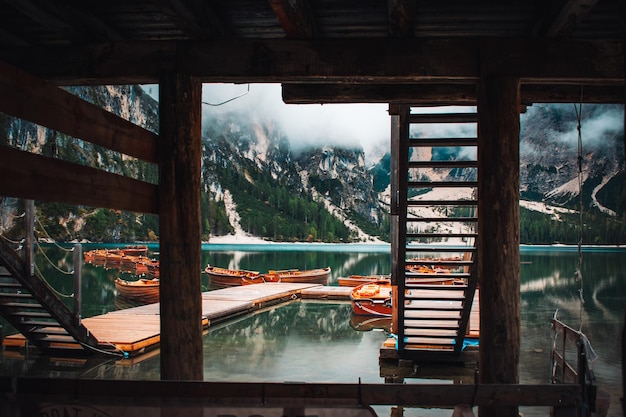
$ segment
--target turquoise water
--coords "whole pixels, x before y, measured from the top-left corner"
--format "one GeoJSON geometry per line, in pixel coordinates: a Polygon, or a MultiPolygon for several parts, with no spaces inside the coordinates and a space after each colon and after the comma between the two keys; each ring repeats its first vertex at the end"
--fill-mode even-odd
{"type": "MultiPolygon", "coordinates": [[[[382,383],[378,362],[378,352],[387,335],[384,330],[358,331],[352,327],[350,305],[345,302],[292,301],[286,304],[272,307],[212,328],[204,336],[204,379],[208,381],[248,381],[359,382],[382,383]]],[[[580,293],[581,286],[575,274],[579,262],[576,247],[551,247],[523,246],[521,250],[521,280],[522,338],[520,368],[520,383],[547,383],[549,378],[550,320],[557,310],[560,318],[577,330],[581,326],[598,356],[594,367],[599,385],[612,394],[611,416],[620,416],[618,400],[622,394],[620,340],[626,306],[626,249],[610,248],[584,248],[582,265],[582,309],[580,293]]],[[[333,269],[329,284],[335,285],[338,277],[354,274],[387,274],[390,270],[389,245],[270,244],[266,245],[223,245],[209,244],[202,247],[202,264],[262,271],[289,268],[307,269],[329,266],[333,269]]],[[[0,359],[0,372],[4,375],[18,375],[118,379],[160,379],[158,352],[142,360],[127,362],[114,358],[92,358],[85,362],[69,364],[43,356],[24,357],[13,352],[4,352],[0,359]]],[[[119,271],[85,265],[83,272],[83,318],[119,309],[113,282],[119,271]]],[[[46,257],[37,255],[37,265],[52,286],[62,295],[72,294],[72,276],[59,272],[72,270],[72,254],[53,246],[45,248],[46,257]]],[[[203,275],[203,290],[210,290],[208,279],[203,275]]],[[[405,409],[405,416],[415,415],[410,411],[405,409]]],[[[442,384],[452,380],[436,380],[442,384]]],[[[420,379],[406,382],[419,383],[420,379]]]]}

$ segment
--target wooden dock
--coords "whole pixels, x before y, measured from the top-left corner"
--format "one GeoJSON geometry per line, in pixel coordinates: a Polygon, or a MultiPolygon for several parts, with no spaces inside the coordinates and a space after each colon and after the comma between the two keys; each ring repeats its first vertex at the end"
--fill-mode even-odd
{"type": "MultiPolygon", "coordinates": [[[[352,287],[326,286],[319,284],[277,283],[265,283],[261,284],[232,287],[202,293],[202,308],[201,319],[203,328],[206,329],[235,317],[257,311],[265,307],[295,299],[348,300],[352,287]]],[[[161,329],[159,302],[110,312],[105,314],[83,319],[82,323],[101,343],[110,344],[113,350],[128,358],[133,358],[155,350],[159,346],[161,329]]],[[[476,291],[470,319],[468,338],[479,338],[479,299],[476,291]]],[[[392,366],[400,359],[395,348],[395,340],[391,337],[381,346],[380,356],[382,360],[389,360],[392,366]]],[[[27,339],[21,334],[6,336],[2,344],[9,349],[19,349],[27,345],[27,339]]],[[[424,354],[431,360],[436,357],[444,361],[450,358],[440,355],[442,350],[431,347],[423,350],[418,348],[419,356],[425,359],[424,354]]],[[[462,354],[461,361],[472,361],[472,355],[478,351],[470,348],[462,354]]]]}
{"type": "MultiPolygon", "coordinates": [[[[202,313],[201,318],[203,329],[236,316],[249,313],[267,306],[302,297],[324,299],[347,299],[351,288],[330,287],[317,284],[277,283],[268,283],[227,288],[202,293],[202,313]]],[[[127,356],[132,356],[157,347],[160,342],[160,303],[156,303],[111,312],[81,320],[83,325],[101,342],[110,344],[117,351],[127,356]]],[[[8,348],[22,348],[28,343],[22,334],[6,336],[2,344],[8,348]]]]}

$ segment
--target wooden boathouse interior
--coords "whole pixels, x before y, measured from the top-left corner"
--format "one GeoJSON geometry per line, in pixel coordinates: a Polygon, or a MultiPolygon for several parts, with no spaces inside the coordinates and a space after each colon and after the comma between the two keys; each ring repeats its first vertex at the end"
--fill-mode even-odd
{"type": "MultiPolygon", "coordinates": [[[[626,94],[626,6],[622,0],[386,1],[341,0],[119,1],[93,2],[25,0],[0,2],[0,108],[1,112],[157,165],[160,177],[157,185],[4,146],[0,151],[0,195],[158,214],[160,231],[161,332],[160,353],[162,382],[74,381],[58,389],[39,379],[2,380],[2,392],[25,398],[79,400],[128,404],[130,391],[139,405],[164,397],[163,407],[183,407],[187,401],[201,408],[213,404],[243,404],[262,400],[275,404],[333,404],[347,399],[353,405],[387,404],[432,406],[477,405],[481,415],[517,416],[517,405],[549,405],[561,414],[576,415],[586,398],[579,384],[519,386],[520,308],[519,209],[519,113],[532,103],[625,103],[626,94]],[[472,144],[479,152],[470,166],[477,171],[476,180],[462,186],[479,190],[474,201],[431,202],[444,205],[472,205],[474,216],[463,221],[476,223],[475,246],[471,251],[466,300],[480,287],[480,338],[478,382],[471,386],[387,385],[203,384],[200,263],[201,83],[281,83],[285,103],[388,103],[392,126],[392,275],[397,304],[402,305],[410,239],[422,237],[410,231],[408,188],[424,186],[453,187],[459,184],[418,184],[407,181],[408,171],[425,163],[407,160],[408,147],[418,146],[410,136],[410,124],[421,122],[411,111],[411,107],[455,105],[476,106],[477,137],[472,144]],[[159,84],[159,132],[151,132],[83,101],[61,89],[70,85],[159,84]],[[99,397],[106,390],[109,399],[99,397]]],[[[394,311],[394,329],[399,333],[398,356],[411,355],[411,339],[416,331],[405,323],[414,312],[399,308],[394,311]]],[[[6,267],[24,275],[33,289],[42,285],[16,261],[4,261],[6,267]]],[[[88,329],[75,327],[75,337],[91,345],[88,329]]],[[[453,122],[466,117],[448,113],[440,122],[453,122]]],[[[72,318],[59,311],[59,318],[70,326],[72,318]]],[[[457,332],[469,325],[465,315],[457,332]]],[[[4,395],[0,411],[9,409],[4,395]]]]}

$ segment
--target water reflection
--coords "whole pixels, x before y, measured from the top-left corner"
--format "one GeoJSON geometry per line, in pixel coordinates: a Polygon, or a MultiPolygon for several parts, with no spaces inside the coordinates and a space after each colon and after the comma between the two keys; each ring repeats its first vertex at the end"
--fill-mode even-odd
{"type": "MultiPolygon", "coordinates": [[[[363,382],[380,382],[378,359],[379,350],[386,337],[385,323],[367,332],[367,325],[354,320],[348,303],[294,301],[285,305],[275,306],[212,328],[204,336],[204,378],[209,381],[257,381],[356,382],[360,377],[363,382]]],[[[549,373],[550,321],[556,310],[567,324],[575,328],[581,326],[599,357],[595,365],[596,376],[600,385],[611,393],[613,398],[609,416],[620,416],[618,399],[621,395],[621,350],[615,336],[621,334],[626,303],[626,257],[624,251],[584,253],[582,267],[584,305],[580,301],[579,291],[581,284],[576,278],[578,256],[576,251],[521,249],[521,335],[520,382],[525,383],[547,383],[549,373]]],[[[306,269],[328,266],[332,268],[330,283],[336,285],[337,277],[355,274],[388,274],[390,270],[389,247],[349,251],[350,246],[330,246],[325,250],[305,249],[293,244],[287,249],[280,247],[239,251],[233,248],[221,249],[214,245],[202,251],[203,264],[259,270],[295,268],[306,269]]],[[[157,350],[138,358],[122,359],[116,357],[90,358],[80,362],[33,355],[25,357],[15,352],[4,351],[0,359],[0,372],[4,375],[23,375],[82,378],[123,379],[160,379],[160,359],[157,350]]],[[[123,307],[115,291],[114,282],[120,271],[85,265],[83,269],[83,317],[101,314],[123,307]]],[[[74,293],[72,276],[59,272],[73,270],[72,255],[50,246],[46,252],[53,265],[38,255],[37,265],[48,281],[59,293],[68,295],[74,293]]],[[[208,290],[208,280],[203,273],[203,289],[208,290]]],[[[72,308],[72,299],[64,296],[64,301],[72,308]]]]}

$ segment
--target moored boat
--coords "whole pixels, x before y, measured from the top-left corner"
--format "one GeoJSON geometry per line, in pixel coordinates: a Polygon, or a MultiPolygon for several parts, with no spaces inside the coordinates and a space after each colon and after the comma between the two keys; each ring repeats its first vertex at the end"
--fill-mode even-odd
{"type": "Polygon", "coordinates": [[[350,297],[353,313],[357,315],[368,316],[372,316],[391,317],[392,313],[391,294],[392,289],[390,280],[378,280],[378,281],[362,284],[354,288],[350,293],[350,297]]]}
{"type": "MultiPolygon", "coordinates": [[[[407,284],[439,285],[454,285],[465,284],[464,280],[451,276],[433,274],[433,276],[427,276],[413,277],[407,276],[406,279],[407,284]]],[[[344,286],[355,287],[362,284],[370,283],[390,278],[389,276],[379,275],[369,275],[365,276],[361,275],[350,275],[352,276],[338,278],[338,286],[344,286]]]]}
{"type": "Polygon", "coordinates": [[[277,282],[300,283],[318,283],[323,284],[327,283],[331,270],[332,269],[329,267],[307,270],[290,269],[286,270],[270,270],[267,274],[263,274],[263,280],[266,282],[277,282]]]}
{"type": "Polygon", "coordinates": [[[338,285],[340,286],[355,287],[362,284],[374,282],[386,279],[390,279],[390,275],[351,275],[347,277],[338,277],[338,285]]]}
{"type": "Polygon", "coordinates": [[[159,301],[160,284],[158,279],[148,280],[150,279],[140,279],[136,281],[129,281],[118,278],[115,281],[115,286],[120,296],[128,299],[146,304],[155,303],[159,301]]]}
{"type": "Polygon", "coordinates": [[[209,276],[210,284],[216,287],[230,287],[243,285],[242,281],[244,278],[249,279],[253,279],[259,276],[259,271],[235,270],[207,265],[205,272],[209,276]]]}

